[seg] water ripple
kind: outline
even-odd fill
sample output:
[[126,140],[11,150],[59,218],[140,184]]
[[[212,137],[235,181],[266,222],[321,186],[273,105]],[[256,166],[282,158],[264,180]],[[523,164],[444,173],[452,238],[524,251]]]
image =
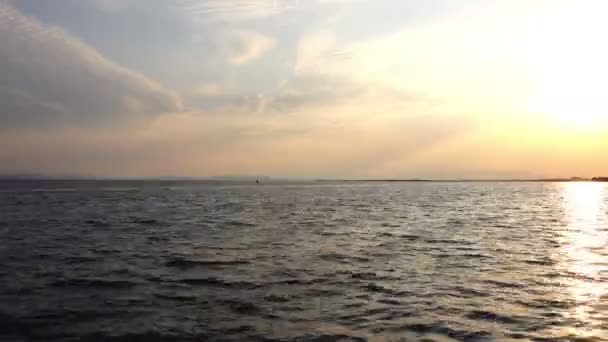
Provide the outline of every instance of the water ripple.
[[269,341],[482,341],[514,339],[536,341],[608,341],[608,192],[602,183],[304,183],[255,186],[191,182],[61,182],[0,183],[0,341]]

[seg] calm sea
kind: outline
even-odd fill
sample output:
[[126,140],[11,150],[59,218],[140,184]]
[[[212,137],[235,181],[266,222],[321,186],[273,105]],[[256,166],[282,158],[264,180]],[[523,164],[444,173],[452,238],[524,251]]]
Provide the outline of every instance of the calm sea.
[[39,182],[0,182],[0,341],[437,341],[534,340],[593,341],[608,340],[608,188],[605,183],[323,183],[238,185],[191,182]]

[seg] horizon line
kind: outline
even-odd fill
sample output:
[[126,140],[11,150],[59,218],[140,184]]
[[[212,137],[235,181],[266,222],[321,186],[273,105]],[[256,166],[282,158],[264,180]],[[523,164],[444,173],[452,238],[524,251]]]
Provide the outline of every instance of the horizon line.
[[366,182],[580,182],[607,181],[608,177],[601,176],[587,177],[551,177],[529,178],[420,178],[348,178],[314,177],[294,177],[272,176],[92,176],[70,175],[49,175],[27,174],[8,174],[4,175],[0,174],[0,181],[49,181],[53,180],[58,181],[201,181],[224,182],[240,182],[261,180],[271,182],[279,182],[283,181],[294,182],[355,182],[359,183]]

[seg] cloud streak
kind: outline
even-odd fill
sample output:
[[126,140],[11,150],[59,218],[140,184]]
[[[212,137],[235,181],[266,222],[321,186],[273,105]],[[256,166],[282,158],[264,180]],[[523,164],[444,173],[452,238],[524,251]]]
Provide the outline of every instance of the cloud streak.
[[178,94],[166,88],[159,83],[139,73],[121,66],[109,60],[88,45],[66,32],[56,27],[47,26],[32,18],[24,15],[15,9],[7,1],[0,1],[0,56],[0,123],[11,126],[39,126],[57,124],[79,125],[106,122],[120,117],[157,115],[164,112],[180,110],[183,106]]
[[227,22],[248,20],[273,16],[299,8],[301,0],[173,0],[174,4],[180,9],[188,13],[194,18],[200,19],[205,18],[221,21],[227,21]]

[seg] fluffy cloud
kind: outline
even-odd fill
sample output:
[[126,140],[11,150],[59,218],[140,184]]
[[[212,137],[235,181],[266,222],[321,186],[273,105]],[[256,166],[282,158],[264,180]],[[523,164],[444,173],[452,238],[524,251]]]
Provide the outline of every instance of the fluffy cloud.
[[61,124],[79,125],[103,122],[123,116],[133,115],[148,116],[170,111],[180,110],[182,106],[180,98],[177,94],[143,75],[114,63],[81,41],[59,28],[46,26],[32,18],[25,16],[5,1],[0,1],[0,71],[0,123],[10,126]]

